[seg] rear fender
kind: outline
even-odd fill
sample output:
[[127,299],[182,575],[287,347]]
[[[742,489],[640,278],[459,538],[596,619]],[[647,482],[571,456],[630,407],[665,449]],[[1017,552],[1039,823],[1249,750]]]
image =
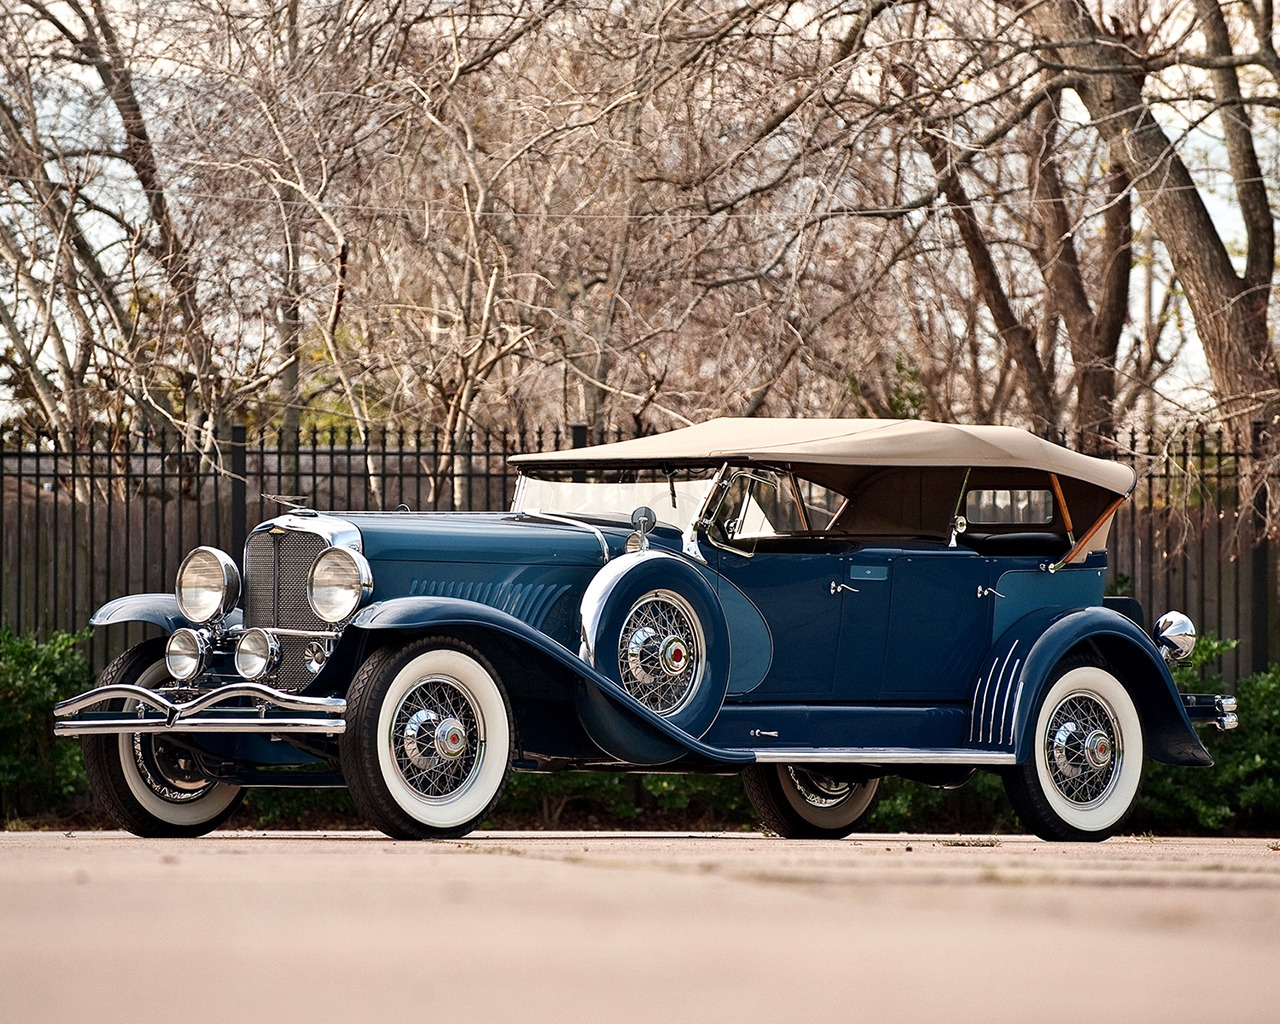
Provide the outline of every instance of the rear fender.
[[[751,753],[725,751],[705,744],[644,706],[619,685],[574,653],[516,617],[491,606],[452,598],[430,597],[405,597],[389,599],[366,607],[351,621],[351,627],[373,632],[389,630],[419,632],[426,630],[460,628],[493,632],[537,650],[581,681],[584,699],[599,713],[604,708],[615,724],[602,748],[611,755],[637,764],[660,764],[688,755],[719,764],[747,764],[755,759]],[[614,734],[625,739],[625,749],[615,749]],[[601,738],[592,731],[592,736],[598,744]]]
[[979,675],[972,705],[970,742],[978,746],[1013,750],[1020,765],[1031,759],[1035,717],[1052,672],[1063,659],[1078,654],[1090,654],[1110,664],[1133,698],[1143,724],[1146,753],[1158,762],[1183,765],[1212,765],[1212,760],[1192,726],[1171,675],[1152,639],[1132,620],[1108,607],[1094,606],[1064,612],[1054,609],[1033,613],[1014,623],[996,642]]

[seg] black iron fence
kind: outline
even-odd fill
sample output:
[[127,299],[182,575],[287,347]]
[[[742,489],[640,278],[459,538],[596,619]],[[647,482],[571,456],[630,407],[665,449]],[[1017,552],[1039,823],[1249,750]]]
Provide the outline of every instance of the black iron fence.
[[[249,530],[297,498],[318,509],[396,508],[473,510],[506,508],[512,499],[516,475],[506,462],[510,455],[615,439],[572,427],[513,433],[479,431],[468,434],[455,452],[439,432],[379,433],[364,444],[349,430],[315,432],[292,438],[270,431],[247,436],[242,428],[202,453],[155,435],[88,443],[68,453],[40,444],[0,445],[0,623],[19,632],[81,629],[96,608],[118,595],[170,591],[178,565],[190,547],[207,543],[238,553]],[[1200,628],[1242,641],[1223,666],[1228,681],[1261,668],[1277,656],[1276,567],[1254,503],[1241,507],[1242,482],[1252,470],[1251,454],[1220,435],[1202,434],[1159,446],[1131,436],[1124,459],[1136,468],[1140,481],[1133,500],[1120,510],[1110,534],[1111,587],[1139,598],[1151,616],[1171,607],[1188,612]],[[142,626],[113,627],[90,642],[95,665],[144,636]]]

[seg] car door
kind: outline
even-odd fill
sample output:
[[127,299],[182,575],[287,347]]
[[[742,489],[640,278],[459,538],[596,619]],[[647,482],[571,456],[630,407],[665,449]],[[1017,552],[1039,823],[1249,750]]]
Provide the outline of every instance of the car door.
[[890,546],[858,547],[841,558],[841,623],[833,690],[834,699],[856,703],[872,702],[878,699],[881,691],[891,606],[893,564],[903,552]]
[[891,590],[880,699],[896,701],[962,701],[969,698],[980,662],[990,646],[992,614],[995,593],[990,587],[991,560],[965,547],[938,546],[906,547],[891,560],[890,574]]
[[841,556],[850,546],[848,542],[808,534],[789,475],[780,471],[751,468],[734,474],[706,532],[717,570],[723,579],[737,588],[760,610],[772,639],[772,660],[762,681],[741,699],[755,701],[828,699],[832,692],[836,657],[840,642],[843,595],[838,586],[843,572]]

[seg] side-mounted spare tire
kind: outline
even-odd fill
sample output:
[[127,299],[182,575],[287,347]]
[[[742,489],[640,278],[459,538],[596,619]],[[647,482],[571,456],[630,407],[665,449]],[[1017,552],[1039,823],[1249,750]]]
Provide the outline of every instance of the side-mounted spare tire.
[[[593,580],[582,599],[583,657],[648,710],[696,739],[705,734],[717,716],[727,690],[729,674],[729,646],[726,620],[712,587],[696,569],[678,557],[665,552],[643,551],[614,558]],[[632,763],[658,765],[678,758],[686,749],[645,722],[643,717],[589,682],[584,682],[577,707],[585,730],[600,747],[613,756]]]

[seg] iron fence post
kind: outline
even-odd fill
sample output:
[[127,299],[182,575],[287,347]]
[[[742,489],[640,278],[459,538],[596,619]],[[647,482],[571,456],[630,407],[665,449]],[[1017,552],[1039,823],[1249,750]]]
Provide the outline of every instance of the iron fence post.
[[[1271,660],[1271,645],[1275,607],[1275,573],[1272,561],[1268,527],[1268,502],[1269,480],[1265,475],[1256,482],[1253,500],[1253,523],[1256,534],[1251,567],[1252,617],[1251,643],[1252,647],[1252,672],[1257,673],[1265,672]],[[1255,473],[1260,473],[1266,465],[1265,452],[1267,437],[1263,422],[1254,422],[1252,430],[1252,455]]]
[[230,459],[231,467],[230,523],[231,529],[230,545],[232,557],[239,561],[245,546],[247,515],[247,436],[246,427],[242,424],[232,425]]

